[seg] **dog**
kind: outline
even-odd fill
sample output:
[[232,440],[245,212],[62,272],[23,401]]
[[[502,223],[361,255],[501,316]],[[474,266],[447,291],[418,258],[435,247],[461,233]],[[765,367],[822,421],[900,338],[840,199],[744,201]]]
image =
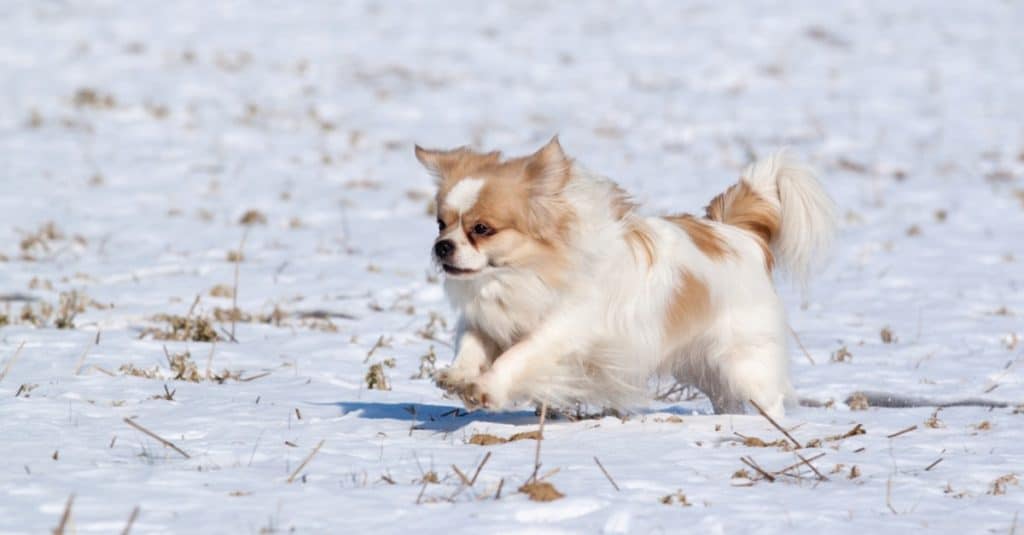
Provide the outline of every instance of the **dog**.
[[836,208],[811,171],[782,152],[749,166],[736,183],[710,201],[704,218],[686,214],[644,217],[626,192],[609,179],[590,171],[565,154],[556,136],[532,155],[505,159],[500,152],[478,152],[465,147],[448,150],[415,149],[416,158],[437,180],[436,210],[439,233],[433,244],[432,257],[445,274],[444,290],[459,314],[453,364],[434,375],[438,386],[462,399],[468,409],[504,410],[520,400],[566,408],[582,403],[626,410],[643,401],[652,376],[671,376],[681,383],[693,385],[707,395],[716,413],[744,413],[750,399],[773,417],[782,417],[793,396],[789,375],[785,312],[773,285],[773,272],[782,269],[801,281],[818,266],[833,240]]

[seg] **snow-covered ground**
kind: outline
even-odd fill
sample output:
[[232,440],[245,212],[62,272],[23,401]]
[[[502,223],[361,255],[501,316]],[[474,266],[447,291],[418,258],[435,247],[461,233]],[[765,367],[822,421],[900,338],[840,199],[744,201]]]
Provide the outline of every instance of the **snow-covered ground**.
[[[378,533],[865,533],[1009,533],[1024,530],[1024,490],[1013,477],[1024,478],[1024,387],[1024,55],[1024,12],[1018,2],[437,2],[201,2],[16,0],[0,4],[0,312],[9,323],[0,329],[0,533],[39,533],[56,528],[71,494],[67,533],[118,533],[138,506],[133,533],[373,532]],[[569,153],[627,186],[652,211],[695,210],[734,180],[749,157],[786,145],[815,165],[842,208],[843,224],[833,262],[804,295],[783,284],[792,325],[815,363],[793,344],[793,374],[800,396],[833,404],[792,409],[782,423],[805,448],[755,447],[783,436],[760,416],[713,416],[704,398],[653,403],[632,417],[547,422],[539,472],[566,497],[546,504],[516,492],[533,471],[536,440],[481,446],[468,442],[478,432],[505,437],[537,428],[532,408],[503,415],[451,413],[456,404],[418,374],[424,354],[449,362],[452,319],[427,254],[436,227],[428,211],[431,182],[412,157],[412,144],[532,150],[557,131]],[[844,401],[855,390],[887,391],[944,400],[977,397],[1010,403],[1008,408],[851,409]],[[219,342],[158,340],[169,324],[159,314],[210,320]],[[771,473],[798,462],[800,453],[828,480],[801,466],[769,483],[739,460],[744,456]],[[173,379],[164,348],[171,357],[189,351],[197,382]],[[367,389],[367,371],[378,363],[391,390]],[[237,306],[246,315],[232,327],[230,315],[238,249]],[[126,418],[181,448],[188,458],[125,422]],[[470,478],[490,452],[472,487],[465,488],[453,466]],[[815,444],[860,425],[867,433]],[[619,488],[615,489],[593,460],[597,456]]]

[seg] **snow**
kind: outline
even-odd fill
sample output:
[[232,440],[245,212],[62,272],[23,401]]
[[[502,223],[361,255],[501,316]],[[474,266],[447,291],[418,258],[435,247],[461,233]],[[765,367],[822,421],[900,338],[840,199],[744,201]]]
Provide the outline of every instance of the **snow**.
[[[0,308],[13,324],[0,328],[0,477],[0,533],[37,533],[55,529],[72,493],[69,533],[119,532],[138,505],[133,533],[223,532],[528,533],[864,533],[1009,533],[1024,505],[1024,488],[1011,482],[992,494],[997,478],[1024,474],[1020,405],[1024,400],[1022,233],[1024,229],[1024,53],[1020,46],[1021,9],[1014,2],[673,2],[448,2],[245,3],[175,2],[8,2],[0,7],[0,154]],[[744,446],[737,434],[773,441],[782,436],[761,416],[711,416],[705,399],[655,403],[626,419],[551,420],[546,424],[540,471],[566,498],[534,503],[515,491],[533,472],[535,440],[485,446],[466,443],[475,432],[507,436],[537,428],[533,410],[463,415],[426,379],[412,379],[430,348],[447,364],[453,319],[428,258],[435,224],[427,209],[433,182],[413,158],[413,143],[441,149],[466,143],[516,154],[534,150],[557,132],[568,153],[630,188],[651,212],[696,210],[735,179],[749,157],[787,145],[818,168],[844,216],[832,263],[805,294],[783,283],[792,326],[816,363],[793,346],[793,378],[801,397],[836,402],[829,408],[795,407],[782,422],[800,442],[844,433],[860,422],[868,433],[797,450],[829,479],[822,482],[806,467],[773,483],[732,477],[746,456],[772,472],[800,461],[791,450]],[[224,339],[216,344],[139,338],[157,314],[186,315],[198,294],[194,316],[207,317],[233,300],[208,293],[216,285],[234,286],[235,264],[225,258],[240,247],[237,306],[247,314],[285,313],[282,325],[248,322],[214,324]],[[854,390],[876,390],[946,400],[974,397],[1009,402],[1010,408],[948,408],[937,413],[941,427],[929,427],[932,408],[851,410],[843,401]],[[241,372],[242,380],[189,382],[122,375],[122,364],[169,373],[163,347],[173,355],[188,350],[200,370]],[[74,290],[95,301],[65,329],[19,321],[25,297],[59,308],[59,295]],[[392,390],[367,390],[367,369],[382,365]],[[127,417],[189,453],[187,459],[125,423]],[[48,221],[64,236],[20,247]],[[453,465],[470,477],[490,451],[473,487],[463,489]],[[265,214],[267,224],[239,225],[248,209]],[[322,439],[324,445],[289,485],[288,478]],[[691,506],[660,502],[680,490]],[[297,317],[315,311],[341,315],[326,320]],[[606,480],[593,458],[598,457],[621,490]],[[432,469],[440,483],[418,483]],[[829,361],[844,346],[853,357]],[[885,326],[897,340],[883,344]]]

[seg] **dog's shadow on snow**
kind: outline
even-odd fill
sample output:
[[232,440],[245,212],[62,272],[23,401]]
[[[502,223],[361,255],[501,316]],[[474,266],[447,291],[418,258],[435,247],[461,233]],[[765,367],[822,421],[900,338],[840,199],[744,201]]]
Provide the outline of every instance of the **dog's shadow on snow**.
[[[454,432],[472,423],[481,422],[509,425],[522,425],[537,424],[538,415],[533,410],[518,410],[494,413],[480,410],[470,412],[459,406],[415,403],[395,403],[348,401],[331,403],[338,407],[343,414],[354,414],[360,418],[378,420],[392,420],[409,422],[413,429],[441,432]],[[691,407],[675,406],[668,406],[634,413],[638,415],[664,413],[690,417],[701,413]],[[563,415],[547,420],[552,423],[572,421]]]

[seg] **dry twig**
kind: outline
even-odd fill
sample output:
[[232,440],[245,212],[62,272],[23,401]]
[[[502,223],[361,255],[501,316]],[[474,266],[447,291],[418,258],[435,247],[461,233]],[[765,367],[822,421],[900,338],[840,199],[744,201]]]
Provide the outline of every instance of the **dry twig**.
[[621,491],[619,487],[596,456],[594,456],[594,460],[605,476],[614,488],[617,491]]
[[54,530],[54,535],[64,535],[71,515],[71,511],[75,495],[71,494],[68,498],[62,515],[58,525]]
[[811,459],[807,459],[802,456],[798,453],[794,452],[796,456],[802,460],[818,477],[822,481],[826,481],[829,479],[821,473],[811,462]]
[[317,445],[288,478],[287,483],[291,484],[301,471],[312,459],[318,452],[325,442],[323,438]]
[[775,482],[775,477],[760,467],[752,458],[746,457],[741,457],[740,460],[749,467],[756,471],[760,474],[766,479],[770,482]]
[[534,470],[531,477],[528,481],[537,482],[537,474],[541,465],[540,457],[541,451],[541,446],[543,439],[543,433],[547,410],[547,405],[544,401],[541,406],[539,418],[539,435],[537,439],[537,443],[535,453],[535,457]]
[[907,428],[891,434],[886,437],[891,439],[902,435],[908,433],[917,429],[917,424]]
[[766,419],[787,438],[798,448],[802,448],[802,445],[787,431],[770,416],[766,413],[762,407],[750,398],[749,403],[756,408],[761,415]]
[[787,324],[788,329],[800,348],[807,359],[812,365],[816,365],[816,363],[804,345],[794,329],[789,325]]
[[491,452],[488,451],[481,462],[478,466],[469,482],[470,487],[474,484],[482,469],[487,462],[491,456]]
[[2,372],[0,372],[0,382],[6,377],[14,363],[17,359],[26,343],[27,342],[23,341],[21,343],[12,355],[7,361]]
[[[77,364],[73,375],[79,375],[82,369],[85,360],[92,346],[91,345],[87,345],[81,356]],[[97,330],[93,345],[98,345],[100,341],[101,331]]]
[[469,479],[457,466],[453,464],[452,468],[456,474],[465,486],[473,486]]
[[140,512],[139,506],[136,506],[132,511],[128,520],[125,527],[122,532],[122,535],[129,535],[132,527],[138,516]]
[[793,469],[818,459],[826,455],[827,454],[823,452],[816,455],[806,459],[798,455],[801,461],[775,472],[777,474],[783,474]]
[[187,459],[191,458],[189,454],[188,454],[173,443],[163,438],[135,422],[129,418],[125,417],[123,421],[134,428],[156,440],[180,454]]
[[236,323],[239,315],[238,311],[237,302],[239,279],[240,263],[242,259],[243,252],[248,233],[248,226],[243,233],[234,263],[234,273],[232,295],[232,309],[231,324],[230,339],[238,343],[235,336],[236,328]]
[[886,504],[889,510],[895,515],[899,514],[893,506],[891,501],[892,491],[892,477],[890,476],[887,481],[886,490]]

